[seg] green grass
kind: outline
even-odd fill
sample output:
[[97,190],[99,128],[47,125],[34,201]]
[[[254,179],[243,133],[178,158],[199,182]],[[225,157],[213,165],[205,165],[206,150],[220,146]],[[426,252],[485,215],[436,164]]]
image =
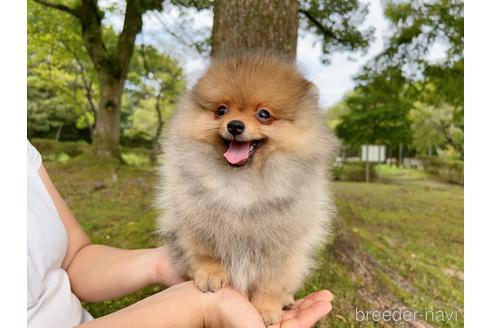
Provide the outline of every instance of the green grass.
[[[334,182],[334,191],[339,213],[353,237],[358,240],[362,249],[377,265],[377,282],[386,287],[402,304],[419,311],[432,310],[459,311],[458,321],[430,322],[435,327],[462,327],[463,320],[463,187],[434,182],[422,171],[378,168],[378,175],[382,176],[384,183]],[[131,163],[125,165],[115,161],[99,161],[92,158],[88,152],[62,159],[49,153],[42,155],[53,160],[45,161],[45,165],[53,181],[82,225],[92,238],[93,242],[126,248],[152,247],[160,244],[159,236],[155,232],[155,220],[158,214],[152,207],[156,175],[150,163],[142,157],[142,152],[131,153],[131,149],[127,149],[123,158]],[[337,250],[337,238],[332,238],[330,243],[319,254],[319,268],[308,278],[298,297],[319,289],[329,289],[334,293],[333,312],[317,327],[372,327],[378,325],[366,322],[362,324],[354,321],[355,307],[371,309],[373,302],[365,297],[364,278],[354,273],[354,268],[343,263]],[[159,290],[156,286],[116,300],[84,305],[96,317],[113,312]]]
[[400,168],[395,165],[389,166],[391,165],[376,165],[375,168],[377,174],[380,178],[392,181],[396,180],[395,179],[404,181],[421,180],[428,179],[431,177],[425,171],[421,170],[400,167]]
[[[411,308],[423,312],[428,310],[459,311],[459,322],[432,322],[434,326],[453,327],[461,327],[463,323],[463,270],[464,266],[463,231],[463,188],[455,186],[446,185],[438,187],[431,187],[414,184],[386,184],[374,183],[368,184],[344,183],[336,183],[337,204],[340,213],[354,233],[361,241],[363,249],[384,268],[380,272],[381,278],[399,298],[405,304]],[[395,282],[394,276],[400,278],[405,284]]]

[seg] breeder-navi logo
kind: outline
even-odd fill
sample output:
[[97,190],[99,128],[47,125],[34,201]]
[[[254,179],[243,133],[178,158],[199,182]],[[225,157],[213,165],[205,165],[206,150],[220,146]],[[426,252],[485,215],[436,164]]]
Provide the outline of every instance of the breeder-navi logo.
[[421,312],[414,310],[405,309],[389,310],[361,310],[356,307],[355,312],[355,317],[356,321],[371,321],[375,322],[382,321],[389,322],[389,321],[398,323],[398,322],[423,320],[428,321],[458,321],[458,312],[456,311],[428,310],[430,311]]

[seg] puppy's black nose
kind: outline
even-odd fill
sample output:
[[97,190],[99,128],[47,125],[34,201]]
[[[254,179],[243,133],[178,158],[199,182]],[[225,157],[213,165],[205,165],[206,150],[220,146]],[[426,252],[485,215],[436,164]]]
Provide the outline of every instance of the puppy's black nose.
[[230,121],[227,125],[227,128],[229,132],[230,133],[234,136],[241,134],[244,131],[245,127],[244,123],[242,121],[236,120],[232,120],[234,121]]

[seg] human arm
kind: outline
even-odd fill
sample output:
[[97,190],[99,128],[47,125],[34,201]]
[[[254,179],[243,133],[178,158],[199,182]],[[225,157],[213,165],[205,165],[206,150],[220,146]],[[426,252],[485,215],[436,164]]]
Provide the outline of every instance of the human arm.
[[172,285],[184,280],[177,276],[172,269],[169,256],[165,248],[130,250],[120,249],[102,245],[94,245],[78,222],[51,181],[45,169],[42,165],[38,172],[58,212],[67,232],[68,240],[68,249],[62,264],[62,268],[67,271],[73,292],[80,300],[93,302],[110,299],[129,294],[152,284],[158,284]]
[[[228,327],[232,328],[255,327],[264,327],[262,317],[245,296],[230,288],[222,288],[218,294],[218,299],[215,303],[213,315],[214,320],[211,327]],[[332,308],[331,302],[334,296],[328,290],[321,290],[308,295],[304,298],[297,300],[289,311],[284,312],[279,323],[270,326],[267,328],[306,328],[311,327],[319,320],[330,312]]]
[[[91,244],[84,247],[80,250],[71,262],[67,270],[73,291],[83,301],[93,302],[117,298],[154,284],[163,284],[169,286],[173,285],[184,280],[174,273],[166,250],[162,248],[127,250],[100,245]],[[157,263],[169,261],[168,265],[162,265],[162,269],[170,271],[166,274],[158,270]]]
[[[130,306],[108,315],[80,325],[78,328],[129,327],[143,327],[147,328],[162,327],[182,327],[193,328],[212,327],[217,328],[221,327],[234,328],[265,328],[262,318],[246,297],[230,287],[222,288],[214,293],[203,293],[194,286],[192,281],[179,284],[153,295]],[[321,291],[312,294],[296,302],[292,310],[285,312],[280,324],[274,325],[268,328],[308,328],[330,311],[332,295],[327,291]]]

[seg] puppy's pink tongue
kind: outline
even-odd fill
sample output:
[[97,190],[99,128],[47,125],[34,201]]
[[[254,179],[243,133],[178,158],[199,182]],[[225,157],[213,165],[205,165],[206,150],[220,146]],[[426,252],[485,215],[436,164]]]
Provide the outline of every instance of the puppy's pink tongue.
[[234,140],[232,140],[227,150],[224,154],[224,156],[229,163],[232,164],[242,164],[248,159],[249,155],[249,151],[250,143],[249,141],[245,142],[241,142]]

